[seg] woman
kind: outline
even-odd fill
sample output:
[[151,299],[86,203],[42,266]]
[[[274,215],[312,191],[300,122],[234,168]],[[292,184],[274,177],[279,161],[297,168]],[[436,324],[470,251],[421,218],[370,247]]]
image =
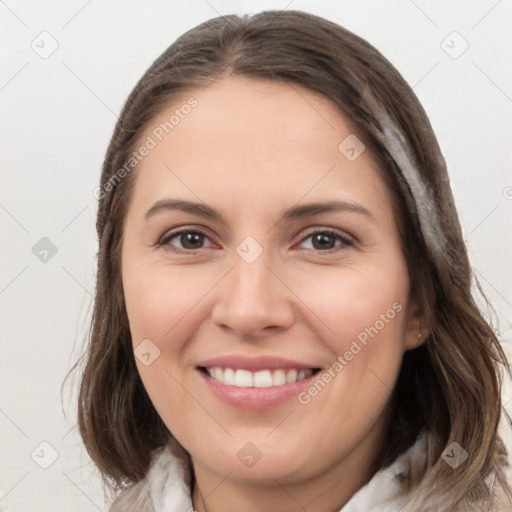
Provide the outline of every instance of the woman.
[[496,335],[480,313],[471,294],[472,275],[442,155],[427,116],[412,91],[392,65],[367,42],[328,20],[298,11],[270,11],[251,16],[224,16],[210,20],[185,33],[150,66],[127,100],[108,149],[101,178],[97,224],[99,247],[97,286],[91,336],[79,396],[79,428],[88,452],[112,491],[122,490],[110,511],[273,511],[434,511],[511,510],[512,494],[506,475],[508,455],[500,435],[508,420],[501,417],[501,367],[511,372]]

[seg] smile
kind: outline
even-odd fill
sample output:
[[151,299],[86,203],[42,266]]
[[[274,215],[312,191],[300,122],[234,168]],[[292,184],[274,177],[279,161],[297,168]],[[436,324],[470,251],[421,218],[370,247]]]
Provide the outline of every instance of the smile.
[[244,388],[260,388],[277,387],[301,381],[309,377],[318,371],[318,369],[267,369],[255,372],[243,369],[239,369],[216,367],[202,367],[201,370],[206,373],[214,380],[226,385]]

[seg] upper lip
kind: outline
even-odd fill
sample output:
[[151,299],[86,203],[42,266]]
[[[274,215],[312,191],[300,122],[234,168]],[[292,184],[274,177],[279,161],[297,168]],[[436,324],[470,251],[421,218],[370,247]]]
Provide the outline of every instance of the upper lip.
[[249,357],[241,355],[228,355],[224,356],[220,356],[201,361],[198,365],[200,367],[225,367],[235,369],[241,369],[255,372],[267,369],[315,369],[319,366],[314,366],[296,361],[279,357],[269,356]]

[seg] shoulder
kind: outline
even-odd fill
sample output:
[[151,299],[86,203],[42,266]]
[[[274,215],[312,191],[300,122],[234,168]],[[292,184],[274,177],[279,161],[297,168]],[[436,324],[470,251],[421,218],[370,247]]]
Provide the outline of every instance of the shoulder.
[[189,460],[185,451],[171,442],[171,443],[156,450],[153,454],[151,464],[145,477],[138,482],[131,485],[125,489],[117,496],[109,507],[108,512],[170,512],[191,510],[192,505],[190,485],[191,481]]

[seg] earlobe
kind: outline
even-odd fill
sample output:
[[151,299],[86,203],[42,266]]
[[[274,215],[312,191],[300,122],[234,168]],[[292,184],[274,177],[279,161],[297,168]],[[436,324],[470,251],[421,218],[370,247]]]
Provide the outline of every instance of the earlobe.
[[422,332],[420,331],[417,336],[416,343],[414,348],[416,348],[422,344],[426,341],[426,336],[424,337]]
[[420,332],[415,335],[414,333],[410,333],[407,337],[406,343],[405,346],[405,350],[411,350],[416,348],[423,344],[426,340],[427,336],[423,334],[423,330],[420,331]]
[[414,349],[418,347],[425,342],[428,335],[428,330],[421,326],[425,324],[425,322],[417,305],[414,302],[412,309],[410,317],[407,331],[406,336],[405,346],[405,350],[410,350]]

